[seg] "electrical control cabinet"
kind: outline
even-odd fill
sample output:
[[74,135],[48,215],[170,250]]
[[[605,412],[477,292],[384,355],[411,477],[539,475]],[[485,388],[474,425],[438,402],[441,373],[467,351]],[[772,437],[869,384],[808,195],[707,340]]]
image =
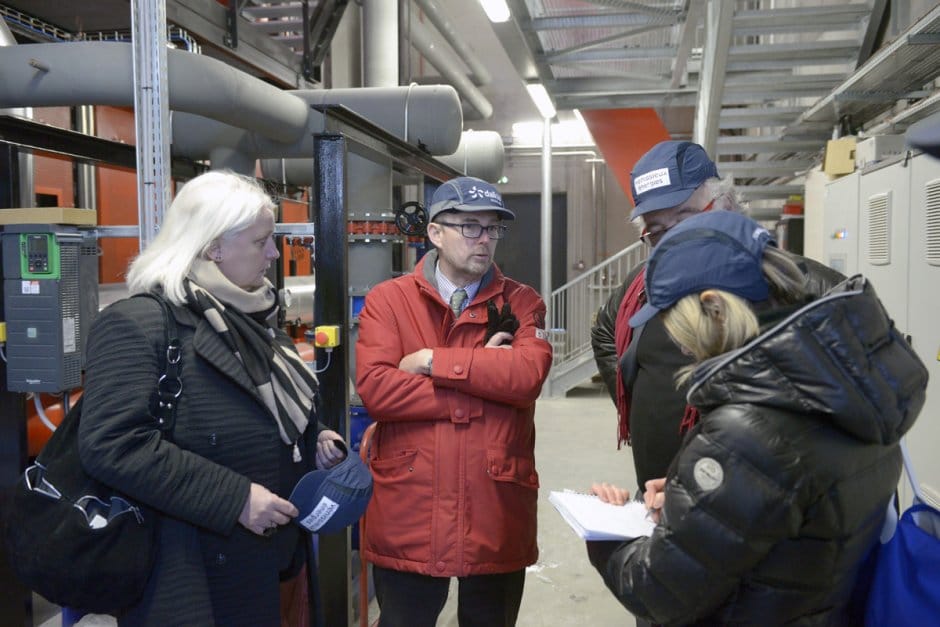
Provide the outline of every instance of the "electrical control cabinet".
[[7,330],[7,389],[16,392],[61,392],[81,385],[84,346],[91,322],[98,310],[98,264],[97,241],[92,233],[69,226],[47,224],[5,225],[0,236],[2,242],[4,313]]

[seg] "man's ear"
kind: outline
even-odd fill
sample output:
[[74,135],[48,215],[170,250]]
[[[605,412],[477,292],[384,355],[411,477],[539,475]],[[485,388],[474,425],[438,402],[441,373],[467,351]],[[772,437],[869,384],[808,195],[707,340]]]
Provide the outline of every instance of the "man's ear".
[[706,290],[699,294],[700,304],[705,315],[714,321],[720,323],[724,323],[726,316],[726,301],[717,290]]
[[441,249],[442,235],[443,228],[437,224],[432,222],[427,224],[427,237],[436,248]]

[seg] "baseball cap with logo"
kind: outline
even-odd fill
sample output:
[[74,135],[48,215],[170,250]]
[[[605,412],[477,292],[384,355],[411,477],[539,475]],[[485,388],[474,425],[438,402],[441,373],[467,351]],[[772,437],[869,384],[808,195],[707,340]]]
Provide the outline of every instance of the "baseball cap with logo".
[[467,212],[488,211],[496,211],[502,219],[514,220],[514,213],[505,207],[501,195],[493,185],[481,179],[473,177],[458,177],[443,183],[432,195],[429,213],[429,220],[433,221],[436,215],[443,211],[452,210]]
[[645,287],[648,302],[628,320],[631,327],[640,326],[687,295],[710,289],[722,289],[755,303],[765,300],[770,296],[769,286],[762,272],[763,252],[767,245],[777,246],[770,233],[756,222],[738,213],[729,211],[713,211],[695,215],[684,220],[668,231],[652,252],[646,268]]
[[310,532],[321,533],[335,533],[356,522],[364,513],[372,494],[372,478],[368,468],[358,455],[350,453],[342,442],[336,441],[337,445],[346,452],[346,457],[340,463],[326,470],[315,470],[307,473],[298,481],[289,498],[299,511],[295,521]]
[[708,156],[703,147],[695,143],[684,141],[664,141],[656,145],[640,158],[631,172],[631,191],[634,203],[631,220],[649,212],[678,206],[687,200],[697,188],[708,179],[719,176],[716,165]]

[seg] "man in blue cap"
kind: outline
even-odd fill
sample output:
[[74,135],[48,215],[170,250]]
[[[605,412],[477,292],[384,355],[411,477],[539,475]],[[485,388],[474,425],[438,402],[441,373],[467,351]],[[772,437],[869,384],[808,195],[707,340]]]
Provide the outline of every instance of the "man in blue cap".
[[427,236],[436,249],[425,255],[412,273],[381,283],[370,291],[360,315],[360,331],[357,346],[357,390],[376,425],[368,458],[374,478],[374,491],[364,519],[363,557],[371,562],[382,627],[433,627],[447,597],[451,577],[458,577],[458,618],[461,626],[514,626],[522,598],[526,568],[537,560],[536,516],[539,481],[534,458],[534,405],[551,365],[552,351],[544,326],[546,307],[535,290],[504,276],[492,261],[495,249],[514,216],[492,185],[474,177],[459,177],[440,185],[431,198]]
[[[629,273],[625,281],[598,312],[592,332],[592,346],[599,371],[618,410],[618,446],[626,441],[631,445],[640,494],[645,488],[646,482],[664,477],[670,463],[679,449],[683,434],[698,415],[685,401],[685,390],[676,390],[674,372],[691,362],[668,337],[660,320],[655,317],[634,329],[627,321],[647,302],[644,286],[645,262]],[[665,141],[656,145],[637,162],[631,174],[631,186],[634,208],[631,218],[642,227],[641,240],[653,248],[668,231],[687,218],[709,210],[743,211],[730,180],[721,180],[715,164],[700,145],[686,141]],[[792,255],[806,277],[806,289],[811,294],[820,295],[845,277],[816,261]]]

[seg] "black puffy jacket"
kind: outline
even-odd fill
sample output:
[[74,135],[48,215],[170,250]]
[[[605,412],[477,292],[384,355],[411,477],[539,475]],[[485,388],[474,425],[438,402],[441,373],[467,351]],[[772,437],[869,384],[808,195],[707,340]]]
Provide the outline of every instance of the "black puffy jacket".
[[[674,383],[674,373],[690,361],[668,337],[661,320],[657,315],[647,323],[638,342],[636,379],[633,388],[630,420],[632,453],[639,489],[643,489],[646,481],[664,476],[682,441],[679,426],[686,406],[685,389],[677,390]],[[613,399],[616,390],[617,360],[615,345],[615,323],[619,306],[630,283],[643,266],[632,270],[624,283],[598,312],[595,325],[592,329],[592,346],[599,371]],[[818,297],[846,278],[840,273],[811,259],[792,254],[794,261],[804,274],[806,292]]]
[[863,561],[876,542],[900,474],[899,438],[910,429],[924,402],[928,371],[895,327],[866,279],[855,277],[834,288],[830,293],[800,309],[740,349],[703,362],[694,372],[689,398],[704,414],[690,434],[669,471],[662,519],[651,537],[627,543],[593,543],[589,550],[608,587],[632,613],[661,624],[806,625],[850,625],[849,600]]

